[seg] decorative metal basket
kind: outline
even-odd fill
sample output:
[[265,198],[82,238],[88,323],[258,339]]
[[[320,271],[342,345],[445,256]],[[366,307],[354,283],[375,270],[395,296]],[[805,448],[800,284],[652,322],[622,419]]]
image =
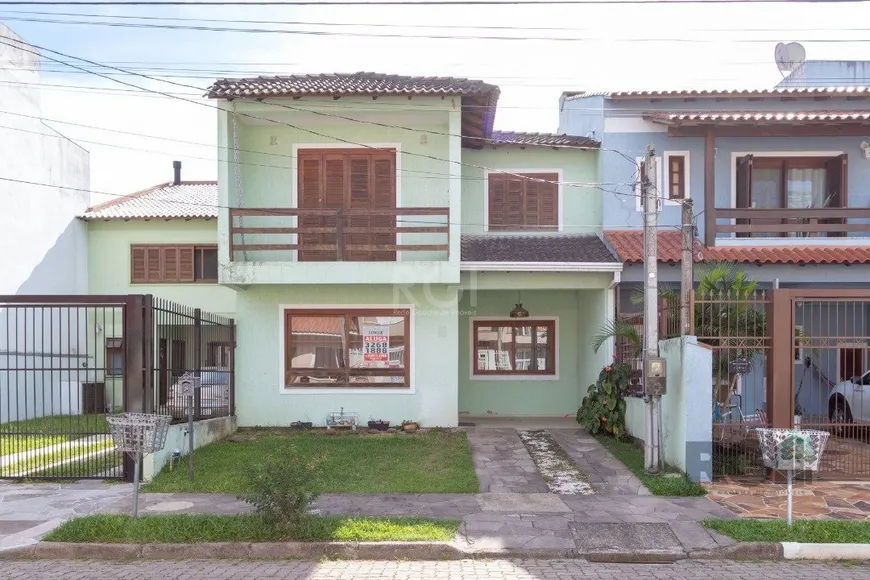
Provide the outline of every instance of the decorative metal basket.
[[357,428],[359,421],[359,412],[347,412],[342,409],[340,412],[332,412],[328,414],[326,424],[328,428],[339,427],[349,427],[353,429]]
[[763,463],[766,468],[788,471],[817,471],[829,436],[828,432],[816,430],[796,430],[777,428],[756,428],[761,448]]
[[167,415],[132,413],[125,413],[120,415],[107,416],[106,419],[109,424],[114,443],[117,450],[130,453],[152,453],[163,449],[166,439],[171,417]]

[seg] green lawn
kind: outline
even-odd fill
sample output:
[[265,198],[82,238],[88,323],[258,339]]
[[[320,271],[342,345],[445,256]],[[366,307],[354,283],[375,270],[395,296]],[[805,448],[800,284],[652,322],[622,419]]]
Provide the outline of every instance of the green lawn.
[[327,455],[318,487],[322,493],[477,493],[479,489],[465,433],[430,432],[416,435],[389,435],[373,436],[350,434],[291,434],[284,432],[266,431],[249,441],[240,443],[224,441],[214,443],[195,451],[196,479],[191,483],[185,469],[164,470],[142,490],[150,492],[204,492],[243,493],[250,466],[292,444],[302,456]]
[[110,433],[104,414],[89,414],[84,415],[52,416],[0,424],[0,456],[10,455],[82,438],[94,433]]
[[241,541],[246,542],[295,541],[448,541],[454,537],[461,522],[457,520],[440,520],[417,518],[378,518],[335,516],[307,518],[301,532],[294,537],[273,533],[256,515],[209,515],[175,514],[133,518],[123,515],[94,515],[69,520],[44,537],[45,541],[86,543],[180,543]]
[[593,436],[601,443],[634,474],[639,478],[642,482],[654,495],[667,496],[702,496],[706,494],[705,488],[699,484],[690,480],[687,476],[675,469],[669,468],[666,472],[679,475],[678,477],[662,475],[649,475],[644,472],[644,451],[630,441],[616,439],[610,436],[600,435]]
[[[105,437],[99,440],[68,448],[59,449],[49,452],[30,456],[0,467],[0,476],[16,476],[35,469],[46,467],[40,474],[56,471],[63,471],[71,474],[62,467],[49,467],[62,462],[72,463],[76,459],[97,452],[113,448],[114,443],[111,437]],[[96,464],[99,460],[96,458],[86,458],[74,463],[89,462]],[[32,477],[37,477],[37,473],[27,474]]]
[[805,520],[796,520],[790,529],[785,520],[778,520],[728,519],[730,520],[707,520],[702,522],[703,525],[720,533],[739,541],[750,542],[780,542],[784,541],[808,543],[870,543],[870,521]]

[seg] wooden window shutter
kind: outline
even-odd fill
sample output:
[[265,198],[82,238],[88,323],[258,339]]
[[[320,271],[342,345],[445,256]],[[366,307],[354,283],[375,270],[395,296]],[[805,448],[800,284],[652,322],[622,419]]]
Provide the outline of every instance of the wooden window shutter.
[[301,208],[316,208],[320,207],[322,162],[320,154],[308,154],[300,152],[298,156],[299,167],[298,190],[298,196],[297,205]]
[[345,207],[345,196],[347,173],[347,160],[345,156],[340,154],[332,155],[327,155],[324,155],[324,181],[322,192],[320,207],[323,208],[335,209]]
[[195,254],[195,250],[193,246],[182,246],[177,248],[178,264],[178,282],[193,282],[195,269],[194,266]]
[[543,184],[532,179],[525,179],[522,181],[523,191],[522,199],[523,201],[523,226],[532,227],[540,225],[540,188]]
[[179,249],[176,247],[161,247],[161,255],[163,275],[163,281],[168,282],[176,282],[180,280],[179,275]]
[[492,174],[488,179],[488,224],[489,228],[495,230],[504,228],[505,224],[505,215],[504,210],[506,201],[507,183],[505,176]]
[[[371,180],[372,207],[377,210],[394,209],[396,205],[396,185],[395,152],[372,155]],[[371,221],[371,227],[380,229],[384,228],[391,229],[397,226],[397,216],[389,215],[374,215]],[[372,235],[371,244],[380,247],[396,245],[396,233],[380,232]],[[395,261],[397,252],[391,250],[373,252],[371,259],[377,261]]]
[[506,188],[504,208],[504,225],[509,228],[520,228],[524,225],[523,212],[524,214],[523,198],[524,186],[526,180],[514,177],[506,177]]
[[535,182],[535,187],[537,194],[538,218],[536,222],[532,223],[526,220],[527,225],[545,228],[554,228],[558,227],[558,184],[559,178],[558,174],[542,174],[534,176],[542,181]]
[[146,263],[146,248],[142,246],[131,246],[131,283],[143,283],[148,281]]
[[161,265],[161,251],[159,247],[145,247],[146,263],[146,282],[161,282],[163,279]]
[[672,200],[680,200],[685,199],[685,190],[686,186],[685,179],[685,157],[681,155],[676,155],[668,157],[668,197]]
[[[827,161],[826,166],[826,184],[825,207],[836,208],[848,207],[847,171],[848,167],[847,164],[848,154],[842,154]],[[825,218],[820,220],[821,223],[834,224],[842,224],[846,223],[845,218]],[[844,232],[832,232],[827,234],[829,237],[842,237],[847,234]]]
[[752,167],[753,155],[747,155],[737,160],[736,175],[735,174],[736,182],[736,204],[738,208],[750,208],[752,173]]

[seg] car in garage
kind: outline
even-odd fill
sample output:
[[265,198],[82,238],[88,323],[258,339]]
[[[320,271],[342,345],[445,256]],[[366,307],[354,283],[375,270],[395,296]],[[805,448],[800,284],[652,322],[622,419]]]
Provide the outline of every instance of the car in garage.
[[829,418],[832,423],[870,423],[870,369],[862,375],[853,377],[847,380],[842,381],[834,387],[829,398]]

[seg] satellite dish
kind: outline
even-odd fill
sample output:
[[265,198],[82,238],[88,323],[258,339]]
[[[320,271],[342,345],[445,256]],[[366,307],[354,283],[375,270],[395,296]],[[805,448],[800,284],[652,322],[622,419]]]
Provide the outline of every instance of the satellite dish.
[[778,67],[781,72],[792,72],[806,61],[806,49],[799,43],[793,42],[788,44],[782,43],[778,43],[775,48],[775,60]]

